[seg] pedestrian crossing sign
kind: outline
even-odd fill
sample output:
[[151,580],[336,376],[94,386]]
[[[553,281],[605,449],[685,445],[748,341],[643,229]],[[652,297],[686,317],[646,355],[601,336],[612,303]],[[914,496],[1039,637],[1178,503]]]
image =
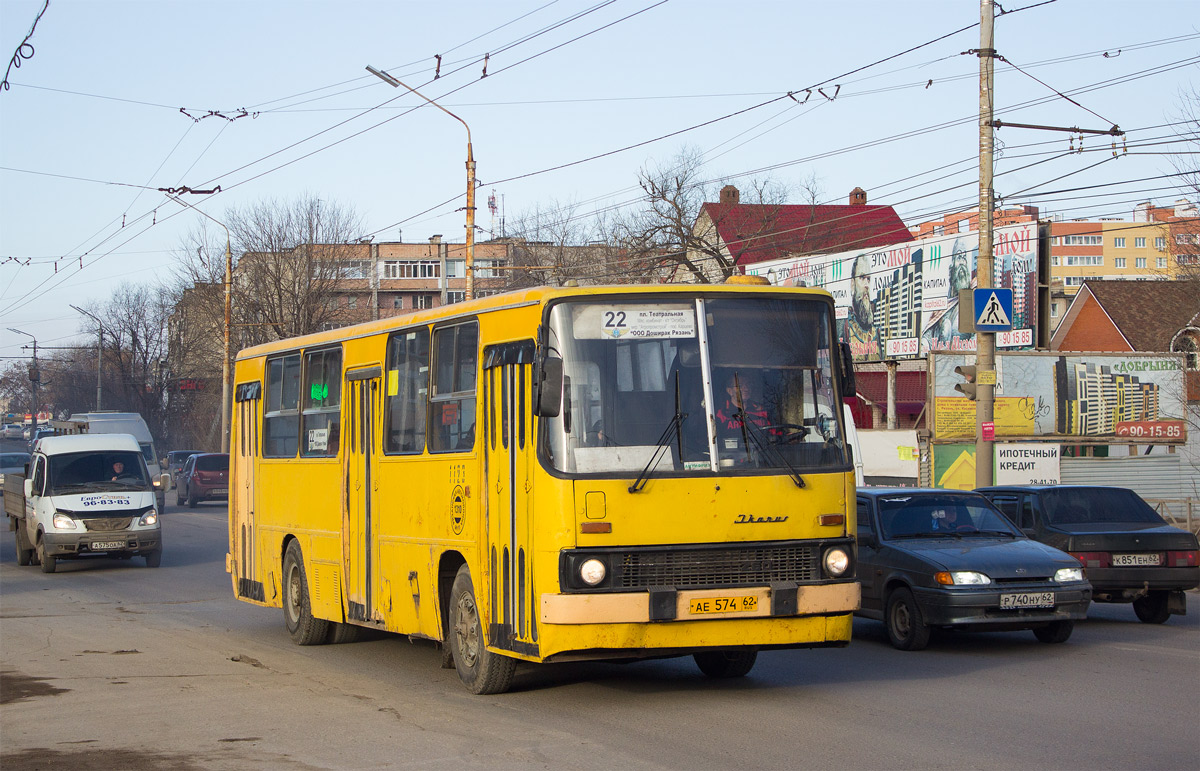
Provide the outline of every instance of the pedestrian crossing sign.
[[1010,331],[1013,326],[1012,322],[1013,310],[1013,293],[1011,289],[997,288],[976,288],[974,292],[975,328],[977,332],[991,332]]

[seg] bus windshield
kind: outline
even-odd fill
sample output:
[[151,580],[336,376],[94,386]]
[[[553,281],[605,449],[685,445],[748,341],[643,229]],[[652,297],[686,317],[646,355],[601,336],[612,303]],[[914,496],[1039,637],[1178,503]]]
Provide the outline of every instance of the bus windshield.
[[584,475],[637,475],[657,456],[654,476],[714,473],[780,473],[846,470],[848,460],[832,365],[836,346],[831,334],[831,305],[810,297],[718,295],[691,299],[628,297],[562,302],[552,307],[549,317],[549,350],[562,356],[564,376],[563,408],[558,418],[543,420],[543,443],[546,461],[559,472]]

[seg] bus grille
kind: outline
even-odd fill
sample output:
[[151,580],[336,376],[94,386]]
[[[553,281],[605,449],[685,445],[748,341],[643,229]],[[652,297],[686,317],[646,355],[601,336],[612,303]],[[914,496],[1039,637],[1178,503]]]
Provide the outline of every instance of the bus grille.
[[819,579],[818,547],[810,544],[711,549],[684,549],[668,551],[633,551],[622,554],[620,560],[615,562],[614,588],[629,589],[644,589],[654,586],[668,586],[678,589],[770,584],[780,582],[813,582]]

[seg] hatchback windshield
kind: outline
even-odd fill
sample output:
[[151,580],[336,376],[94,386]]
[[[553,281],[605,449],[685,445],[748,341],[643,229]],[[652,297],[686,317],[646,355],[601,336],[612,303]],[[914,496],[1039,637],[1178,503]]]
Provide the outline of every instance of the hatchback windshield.
[[1042,503],[1049,525],[1064,525],[1097,522],[1119,522],[1165,524],[1164,520],[1141,498],[1133,491],[1121,488],[1098,488],[1080,487],[1043,491]]
[[564,401],[560,417],[543,421],[545,454],[551,466],[565,473],[622,475],[639,474],[662,449],[653,474],[760,473],[843,469],[848,465],[840,408],[834,387],[830,305],[817,299],[723,295],[687,300],[635,297],[609,298],[601,302],[565,302],[554,306],[550,314],[549,348],[563,357]]
[[1016,537],[1021,535],[1008,521],[983,498],[974,496],[936,495],[898,495],[879,499],[880,526],[885,537],[892,538],[949,535],[962,536],[1003,534]]
[[139,491],[150,490],[143,459],[140,453],[128,451],[108,452],[83,452],[49,456],[48,490],[51,495],[72,494],[91,491]]

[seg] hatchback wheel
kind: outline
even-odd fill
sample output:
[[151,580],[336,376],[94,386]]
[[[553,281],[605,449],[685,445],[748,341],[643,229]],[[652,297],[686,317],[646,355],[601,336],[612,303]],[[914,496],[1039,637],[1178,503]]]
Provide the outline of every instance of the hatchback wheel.
[[921,650],[927,646],[930,638],[931,629],[923,620],[918,606],[910,590],[902,587],[893,591],[889,596],[886,608],[885,622],[889,640],[894,647],[901,650]]

